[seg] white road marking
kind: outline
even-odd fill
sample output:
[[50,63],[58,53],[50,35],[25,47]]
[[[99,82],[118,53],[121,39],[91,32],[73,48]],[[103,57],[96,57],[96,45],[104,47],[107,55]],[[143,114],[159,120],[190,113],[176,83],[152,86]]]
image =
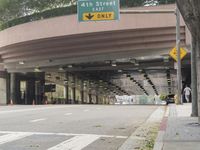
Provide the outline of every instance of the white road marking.
[[167,109],[165,113],[165,117],[168,117],[169,115],[169,107],[167,107]]
[[88,112],[89,110],[90,109],[85,109],[84,112]]
[[46,120],[46,118],[43,118],[39,119],[31,120],[30,123],[33,123]]
[[73,115],[72,114],[72,113],[66,113],[65,116]]
[[114,138],[122,139],[126,139],[128,137],[126,136],[114,136]]
[[33,134],[30,133],[11,133],[6,135],[0,136],[0,145],[10,142],[24,138]]
[[63,136],[84,136],[89,135],[102,137],[107,138],[124,138],[122,139],[128,138],[128,136],[124,136],[112,135],[103,135],[89,134],[81,134],[67,133],[54,133],[40,132],[20,132],[6,131],[0,131],[1,134],[12,134],[19,133],[24,134],[39,135],[55,135],[60,136],[58,135]]
[[164,111],[162,107],[160,107],[156,109],[147,120],[146,122],[149,122],[147,123],[152,122],[160,122],[160,119],[161,121],[164,115]]
[[53,106],[55,107],[51,106],[53,107],[49,107],[35,108],[26,109],[14,110],[8,110],[0,111],[0,114],[14,113],[23,112],[31,111],[42,110],[52,109],[63,108],[71,108],[74,106]]
[[96,108],[97,110],[101,110],[101,108]]
[[84,135],[80,136],[76,136],[59,144],[53,147],[48,149],[49,150],[81,150],[98,139],[99,137],[100,139],[100,136],[94,135]]

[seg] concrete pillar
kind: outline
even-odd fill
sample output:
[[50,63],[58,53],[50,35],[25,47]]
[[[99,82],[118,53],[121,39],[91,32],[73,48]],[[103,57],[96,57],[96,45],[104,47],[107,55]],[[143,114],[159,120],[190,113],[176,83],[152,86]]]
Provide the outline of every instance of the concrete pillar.
[[13,104],[16,104],[17,102],[17,93],[16,95],[17,90],[16,81],[17,83],[16,78],[16,74],[15,73],[11,73],[10,78],[10,103],[12,101]]
[[35,104],[44,104],[44,88],[45,82],[42,80],[38,81],[36,81],[35,84]]
[[66,103],[69,104],[69,80],[68,73],[65,74],[66,81],[65,82],[65,87],[64,85],[65,89],[64,93],[65,101],[65,105]]
[[92,104],[92,95],[93,94],[89,93],[89,104]]
[[35,92],[36,94],[35,89],[35,80],[31,79],[33,80],[28,80],[26,83],[26,97],[25,104],[33,104],[33,100],[35,103],[36,104],[38,104],[38,100],[37,102],[38,98],[37,100],[35,96],[36,95]]
[[96,104],[99,104],[99,98],[97,94],[96,97]]
[[8,99],[7,90],[7,73],[2,71],[1,73],[0,71],[0,86],[1,84],[0,89],[0,105],[6,105],[7,103],[7,97]]
[[68,105],[69,101],[68,103],[69,97],[69,89],[68,85],[69,84],[65,85],[65,89],[63,90],[65,90],[64,94],[65,100],[65,105],[67,103]]
[[81,103],[84,104],[84,91],[82,87],[81,94]]
[[74,104],[76,100],[76,79],[74,74],[73,77],[73,82],[74,84],[72,89],[73,91],[73,95],[72,104]]

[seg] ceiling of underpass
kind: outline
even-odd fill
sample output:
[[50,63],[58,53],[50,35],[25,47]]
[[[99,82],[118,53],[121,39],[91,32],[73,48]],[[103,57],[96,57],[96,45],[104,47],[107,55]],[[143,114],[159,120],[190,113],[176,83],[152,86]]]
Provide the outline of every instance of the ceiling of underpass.
[[[84,81],[88,81],[88,82],[93,84],[88,87],[98,90],[100,86],[106,90],[109,89],[112,91],[112,89],[116,89],[119,91],[116,93],[123,95],[123,94],[130,95],[141,95],[145,94],[147,95],[172,94],[176,92],[176,71],[174,68],[174,61],[169,56],[165,55],[164,56],[144,57],[130,58],[126,58],[113,60],[109,60],[98,62],[85,63],[66,65],[54,67],[46,68],[41,69],[40,71],[46,71],[46,80],[55,83],[62,85],[65,85],[66,81],[66,74],[71,73],[69,74],[74,74]],[[189,55],[183,59],[183,68],[187,68],[189,65]],[[102,81],[105,84],[102,87]],[[80,86],[78,83],[76,86]]]

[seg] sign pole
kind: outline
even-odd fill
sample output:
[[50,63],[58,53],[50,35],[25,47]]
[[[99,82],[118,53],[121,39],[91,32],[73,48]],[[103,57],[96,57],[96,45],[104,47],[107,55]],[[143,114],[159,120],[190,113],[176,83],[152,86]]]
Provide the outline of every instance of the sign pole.
[[182,81],[181,66],[181,60],[180,56],[181,58],[180,53],[181,55],[180,50],[180,13],[177,7],[176,8],[176,44],[177,54],[177,58],[178,62],[177,60],[178,66],[177,71],[177,75],[178,91],[177,95],[178,97],[178,104],[182,104],[183,103],[182,100]]

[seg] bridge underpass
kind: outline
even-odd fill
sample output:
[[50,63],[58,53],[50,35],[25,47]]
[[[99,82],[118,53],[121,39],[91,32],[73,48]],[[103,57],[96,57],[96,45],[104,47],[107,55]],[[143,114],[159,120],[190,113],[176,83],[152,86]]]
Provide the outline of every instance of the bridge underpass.
[[[168,56],[164,55],[164,56],[145,57],[131,58],[127,58],[97,62],[75,64],[44,68],[36,68],[33,73],[29,73],[23,74],[19,73],[11,74],[11,80],[16,80],[15,83],[15,99],[18,99],[13,103],[20,104],[33,104],[31,103],[40,104],[50,103],[65,104],[114,104],[116,101],[115,95],[124,96],[140,95],[153,96],[163,94],[175,94],[177,89],[176,86],[177,82],[176,71],[174,68],[174,61]],[[183,61],[183,80],[189,85],[188,76],[189,72],[187,68],[189,60],[189,55]],[[49,90],[45,91],[45,85],[55,85],[53,91]],[[13,79],[12,75],[16,75],[15,79]]]
[[[5,78],[9,79],[2,84],[8,84],[7,89],[2,89],[7,92],[7,97],[4,91],[4,99],[9,103],[12,99],[14,103],[29,104],[34,101],[38,104],[44,103],[44,88],[45,82],[50,83],[52,82],[65,87],[66,91],[62,98],[67,98],[66,103],[91,103],[92,100],[98,99],[99,94],[103,95],[98,102],[103,103],[101,99],[105,99],[106,95],[129,95],[136,94],[157,95],[162,93],[174,93],[176,82],[174,82],[176,74],[174,68],[174,64],[172,60],[168,58],[169,50],[173,48],[176,42],[175,21],[175,14],[138,14],[134,15],[126,14],[121,14],[121,21],[117,22],[103,22],[98,24],[88,23],[78,25],[76,21],[72,21],[72,25],[68,25],[65,21],[66,17],[71,20],[75,19],[76,15],[65,16],[31,22],[7,29],[0,33],[0,42],[1,67]],[[181,26],[181,45],[189,50],[190,40],[186,26],[182,19]],[[34,89],[36,97],[28,96],[29,100],[23,101],[14,99],[25,98],[30,90],[29,84]],[[90,80],[95,83],[95,88],[87,86],[84,94],[83,89],[84,81],[88,82],[84,84],[90,84]],[[159,6],[155,7],[150,7],[150,9],[174,9],[174,5],[170,5],[166,7]],[[21,96],[20,87],[21,85],[27,92]],[[129,86],[122,86],[125,81],[132,84]],[[32,81],[27,78],[27,74],[32,77]],[[81,82],[76,84],[77,77]],[[70,74],[70,80],[68,80],[67,74]],[[100,81],[107,85],[105,86],[98,82]],[[53,29],[48,25],[50,24],[55,28]],[[16,78],[21,78],[20,83]],[[24,30],[28,31],[20,35]],[[14,31],[16,36],[12,36]],[[187,65],[189,56],[186,60]],[[49,78],[54,77],[53,81]],[[41,73],[39,72],[45,72],[45,75]],[[86,100],[82,101],[84,96]],[[53,73],[58,74],[53,76]],[[4,100],[4,104],[7,102]],[[151,22],[148,21],[150,18]],[[40,28],[43,30],[38,30]]]

